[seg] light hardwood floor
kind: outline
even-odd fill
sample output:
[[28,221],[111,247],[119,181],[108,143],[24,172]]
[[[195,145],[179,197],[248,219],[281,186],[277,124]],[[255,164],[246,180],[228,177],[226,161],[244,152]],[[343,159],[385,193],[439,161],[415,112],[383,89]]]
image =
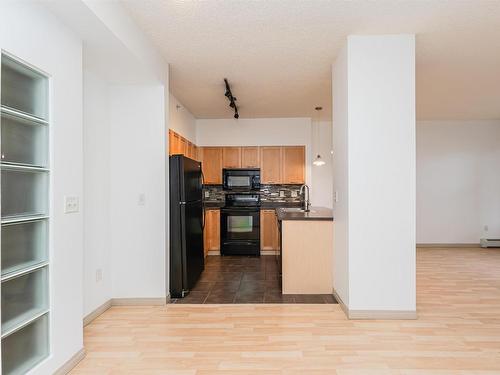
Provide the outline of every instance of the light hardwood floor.
[[338,305],[169,305],[165,307],[113,307],[85,328],[86,357],[71,374],[303,374],[380,375],[384,374],[427,375],[500,374],[500,249],[417,249],[417,290],[418,320],[408,321],[348,321]]

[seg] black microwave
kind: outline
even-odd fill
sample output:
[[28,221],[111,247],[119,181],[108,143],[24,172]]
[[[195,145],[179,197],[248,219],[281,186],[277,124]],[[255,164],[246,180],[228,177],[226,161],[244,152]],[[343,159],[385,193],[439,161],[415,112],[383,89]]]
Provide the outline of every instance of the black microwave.
[[226,190],[260,190],[260,169],[223,169],[223,189]]

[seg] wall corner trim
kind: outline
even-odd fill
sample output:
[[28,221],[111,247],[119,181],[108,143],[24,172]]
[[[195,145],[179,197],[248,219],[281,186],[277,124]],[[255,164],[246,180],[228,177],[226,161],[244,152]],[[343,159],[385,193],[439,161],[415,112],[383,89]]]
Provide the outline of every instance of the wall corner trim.
[[337,293],[334,288],[332,292],[346,316],[350,320],[413,320],[418,319],[417,312],[412,310],[350,310],[345,304]]
[[76,353],[66,362],[58,369],[54,372],[54,375],[64,375],[69,373],[72,369],[76,367],[79,362],[85,357],[86,353],[85,349],[83,348],[82,348]]

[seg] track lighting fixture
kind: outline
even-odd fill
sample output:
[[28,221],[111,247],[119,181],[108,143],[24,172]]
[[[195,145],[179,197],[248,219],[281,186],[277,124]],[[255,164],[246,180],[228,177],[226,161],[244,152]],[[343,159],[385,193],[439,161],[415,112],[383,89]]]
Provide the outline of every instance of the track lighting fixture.
[[235,119],[238,119],[239,117],[238,109],[236,103],[236,97],[234,97],[232,93],[227,79],[225,77],[224,79],[225,84],[226,92],[225,90],[225,95],[228,99],[230,103],[229,104],[230,107],[233,108],[235,113],[234,116]]

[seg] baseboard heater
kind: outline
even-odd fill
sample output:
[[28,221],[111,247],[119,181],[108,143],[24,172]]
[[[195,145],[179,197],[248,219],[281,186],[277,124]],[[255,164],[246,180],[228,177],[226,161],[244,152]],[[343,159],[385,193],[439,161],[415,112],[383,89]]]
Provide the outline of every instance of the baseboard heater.
[[481,239],[480,242],[480,246],[483,248],[500,248],[500,239]]

